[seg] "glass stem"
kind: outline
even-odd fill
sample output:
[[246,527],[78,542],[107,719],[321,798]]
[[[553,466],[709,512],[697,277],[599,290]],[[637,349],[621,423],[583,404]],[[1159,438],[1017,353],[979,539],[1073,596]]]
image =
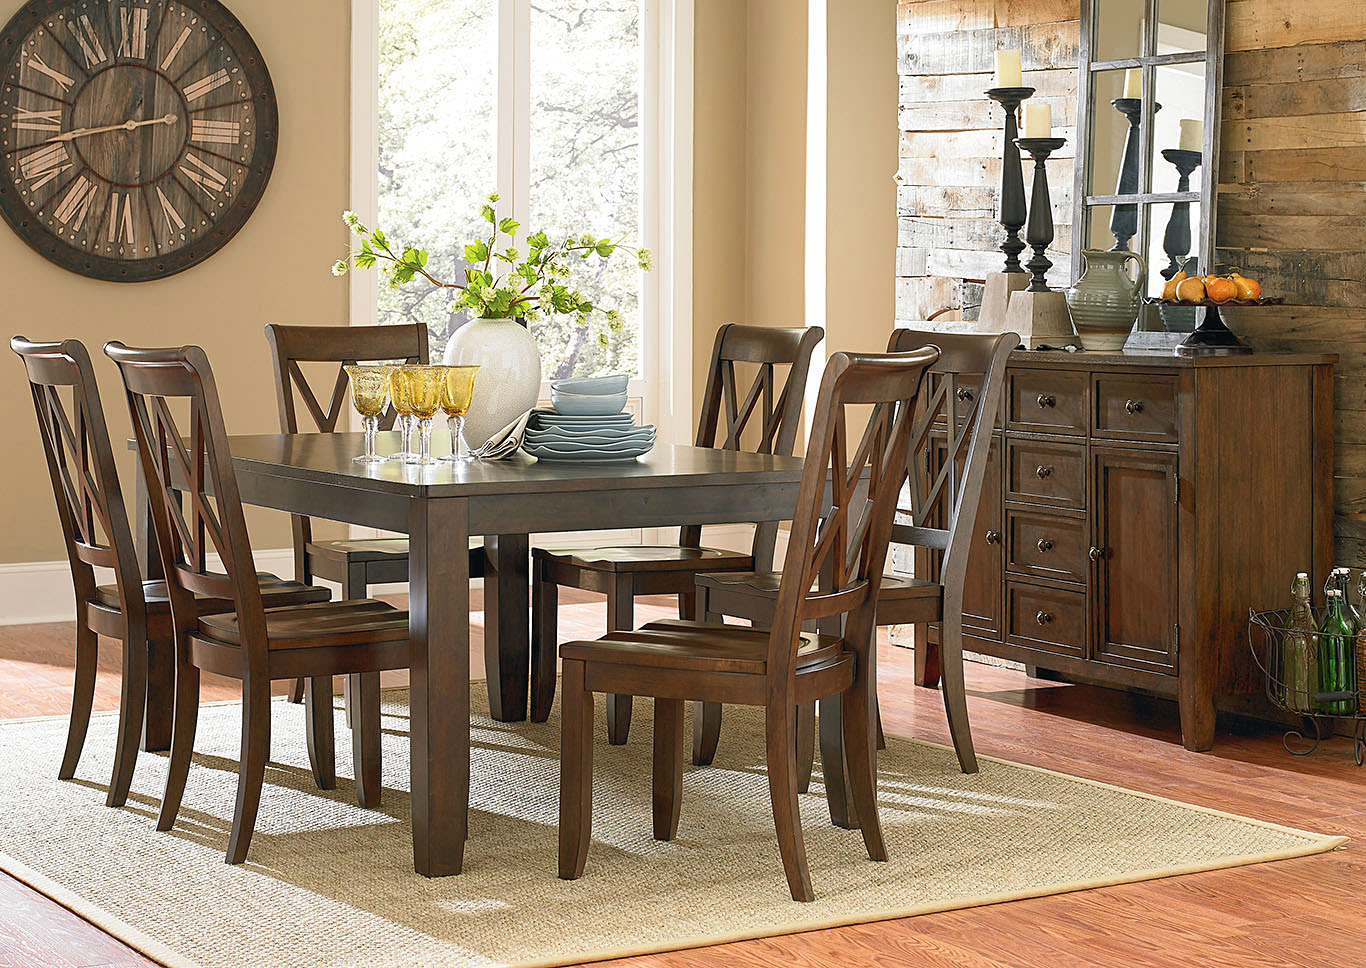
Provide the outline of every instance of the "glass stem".
[[448,425],[451,436],[451,451],[456,460],[464,460],[467,456],[462,436],[464,419],[464,415],[448,416]]
[[419,441],[418,462],[425,464],[431,462],[431,441],[433,420],[429,418],[420,418],[418,422]]
[[401,440],[400,453],[406,456],[412,453],[411,442],[413,417],[410,415],[400,415],[399,421],[400,425]]
[[372,462],[377,460],[376,447],[376,437],[378,426],[378,417],[371,416],[363,418],[365,456],[366,460]]

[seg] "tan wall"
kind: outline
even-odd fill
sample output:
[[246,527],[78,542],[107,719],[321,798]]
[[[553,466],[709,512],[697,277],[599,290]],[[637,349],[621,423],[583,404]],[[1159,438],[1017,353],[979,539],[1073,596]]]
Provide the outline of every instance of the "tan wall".
[[[0,232],[0,280],[5,296],[6,338],[18,332],[36,339],[79,338],[86,342],[94,358],[112,434],[120,442],[130,433],[116,373],[99,348],[115,337],[133,345],[202,344],[213,361],[230,433],[273,432],[278,428],[263,325],[269,321],[323,322],[347,320],[347,287],[326,269],[344,248],[346,236],[338,215],[347,205],[349,23],[336,0],[236,0],[231,7],[261,48],[275,84],[281,121],[279,151],[272,180],[254,216],[224,249],[201,265],[163,281],[122,285],[86,279],[56,267],[33,252],[6,226]],[[0,563],[64,559],[59,524],[21,363],[10,354],[0,381],[0,452],[7,454]],[[260,511],[252,520],[254,544],[259,548],[286,547],[290,541],[285,517]],[[132,491],[132,459],[117,443],[127,492]],[[10,0],[0,9],[0,22],[7,21],[19,4]]]

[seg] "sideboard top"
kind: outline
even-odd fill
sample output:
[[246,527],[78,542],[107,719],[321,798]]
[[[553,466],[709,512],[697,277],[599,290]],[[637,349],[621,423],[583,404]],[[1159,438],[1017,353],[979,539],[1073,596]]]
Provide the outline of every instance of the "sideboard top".
[[1113,367],[1134,367],[1153,368],[1296,366],[1335,364],[1339,358],[1333,354],[1260,352],[1226,355],[1178,356],[1167,350],[1111,352],[1098,351],[1028,350],[1020,349],[1011,354],[1010,361],[1012,365],[1054,365],[1082,368]]

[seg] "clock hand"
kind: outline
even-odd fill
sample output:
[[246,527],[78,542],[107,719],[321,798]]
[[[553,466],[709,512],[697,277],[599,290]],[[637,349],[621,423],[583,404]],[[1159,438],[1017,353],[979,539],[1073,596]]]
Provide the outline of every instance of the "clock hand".
[[80,138],[95,134],[121,130],[132,131],[143,126],[155,124],[173,124],[177,120],[174,114],[168,114],[161,117],[144,120],[130,120],[117,124],[91,128],[74,129],[48,139],[43,144],[70,142]]

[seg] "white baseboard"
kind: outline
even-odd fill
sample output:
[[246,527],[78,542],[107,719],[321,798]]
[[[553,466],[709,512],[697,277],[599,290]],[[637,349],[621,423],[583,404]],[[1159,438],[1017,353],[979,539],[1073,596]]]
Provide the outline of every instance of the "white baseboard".
[[[75,605],[69,565],[65,560],[0,564],[0,626],[72,621],[75,616]],[[640,532],[559,533],[532,537],[532,544],[567,548],[641,542]],[[744,525],[706,527],[702,543],[731,550],[744,550],[751,539],[752,528]],[[293,552],[288,548],[253,551],[256,568],[288,579],[294,575]],[[371,586],[369,594],[398,594],[408,591],[405,583]],[[96,569],[99,583],[113,583],[113,572],[107,569]],[[212,555],[209,568],[220,569],[222,564]],[[658,540],[676,540],[676,533],[669,529],[671,535]],[[332,587],[335,596],[341,592],[338,586],[319,581]],[[475,581],[475,588],[482,584],[481,579]]]

